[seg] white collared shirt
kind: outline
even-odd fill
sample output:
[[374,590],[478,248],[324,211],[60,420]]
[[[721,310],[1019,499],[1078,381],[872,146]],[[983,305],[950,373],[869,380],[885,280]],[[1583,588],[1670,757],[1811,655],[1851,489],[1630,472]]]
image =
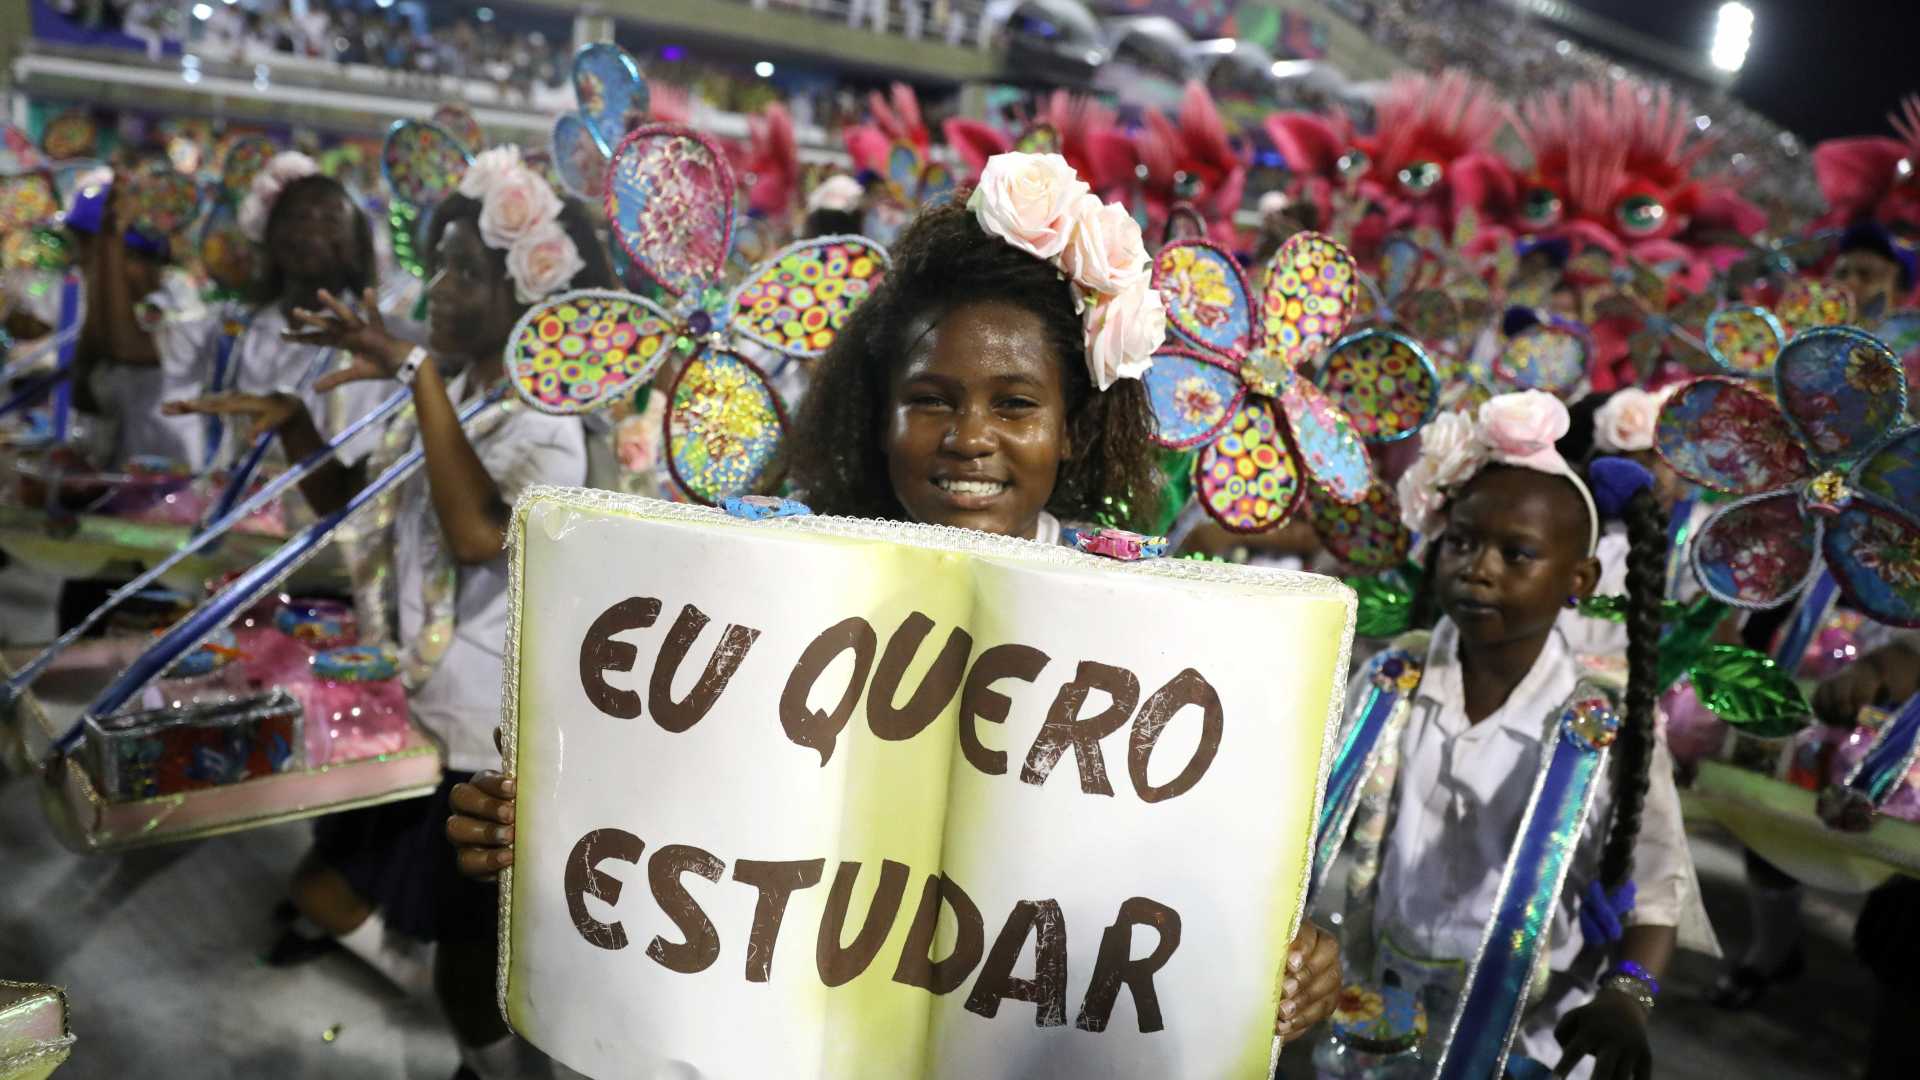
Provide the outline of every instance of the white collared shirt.
[[[1457,627],[1446,618],[1434,630],[1423,679],[1400,741],[1401,757],[1390,830],[1383,851],[1374,927],[1404,948],[1426,957],[1472,961],[1489,920],[1510,849],[1517,839],[1537,775],[1548,719],[1571,695],[1580,674],[1574,655],[1558,629],[1504,704],[1476,725],[1466,719]],[[1638,897],[1628,924],[1679,926],[1683,907],[1698,900],[1671,762],[1663,739],[1657,741],[1650,767],[1650,785],[1637,839],[1633,875]],[[1581,893],[1596,878],[1613,804],[1610,771],[1601,780],[1549,930],[1550,966],[1556,974],[1568,972],[1583,943],[1577,921]],[[1590,985],[1550,987],[1548,998],[1527,1015],[1522,1032],[1529,1053],[1551,1066],[1559,1057],[1550,1033],[1557,1017],[1591,997]],[[1357,678],[1348,698],[1351,706],[1365,690]]]

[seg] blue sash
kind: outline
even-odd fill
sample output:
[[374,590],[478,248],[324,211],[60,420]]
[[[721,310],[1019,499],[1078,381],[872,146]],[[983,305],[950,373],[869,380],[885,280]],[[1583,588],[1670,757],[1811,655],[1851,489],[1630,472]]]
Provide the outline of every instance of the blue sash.
[[1372,774],[1382,749],[1389,745],[1403,723],[1412,697],[1420,682],[1424,660],[1405,649],[1393,648],[1373,658],[1366,667],[1369,686],[1365,700],[1349,723],[1329,774],[1316,833],[1309,895],[1316,891],[1344,844],[1368,777]]
[[1548,739],[1519,836],[1504,870],[1491,919],[1468,973],[1466,987],[1434,1076],[1436,1080],[1485,1080],[1501,1076],[1511,1043],[1518,1028],[1536,966],[1546,948],[1552,916],[1579,839],[1618,724],[1607,696],[1591,684],[1582,682],[1559,712],[1553,736]]
[[1829,571],[1823,566],[1814,581],[1801,596],[1791,618],[1784,627],[1772,658],[1776,666],[1790,676],[1796,673],[1804,657],[1807,648],[1832,611],[1837,597],[1837,583]]
[[1883,725],[1865,756],[1850,772],[1842,783],[1844,787],[1868,800],[1877,808],[1885,803],[1908,775],[1920,752],[1920,693],[1906,702],[1894,716]]

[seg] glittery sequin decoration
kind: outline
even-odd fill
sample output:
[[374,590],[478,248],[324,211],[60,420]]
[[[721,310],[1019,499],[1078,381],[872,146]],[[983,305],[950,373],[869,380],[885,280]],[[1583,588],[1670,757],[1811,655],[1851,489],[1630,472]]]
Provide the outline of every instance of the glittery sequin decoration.
[[1764,308],[1747,306],[1722,309],[1708,318],[1706,332],[1709,354],[1720,367],[1732,374],[1757,378],[1770,374],[1784,340],[1784,331],[1778,319]]
[[245,289],[253,281],[254,247],[239,226],[235,209],[230,202],[221,202],[208,214],[199,227],[198,240],[201,262],[209,276],[219,288],[236,292]]
[[257,135],[240,135],[231,137],[220,144],[219,161],[221,184],[229,198],[237,200],[245,197],[254,178],[279,151],[272,139]]
[[1392,491],[1384,484],[1376,483],[1369,488],[1365,500],[1356,504],[1343,504],[1315,493],[1310,496],[1311,523],[1327,551],[1346,564],[1364,570],[1384,570],[1400,565],[1410,553],[1412,534],[1403,523]]
[[1303,379],[1295,379],[1283,390],[1279,400],[1293,434],[1293,439],[1306,470],[1325,492],[1338,502],[1352,504],[1364,500],[1372,483],[1371,465],[1366,451],[1343,411],[1326,397],[1317,387]]
[[1331,350],[1317,378],[1318,384],[1347,414],[1356,432],[1369,443],[1393,442],[1413,434],[1430,419],[1439,406],[1439,380],[1423,349],[1411,338],[1391,331],[1367,330],[1344,338]]
[[1233,416],[1228,428],[1202,449],[1196,459],[1194,479],[1197,496],[1205,511],[1229,531],[1244,533],[1261,532],[1282,523],[1293,510],[1303,491],[1297,465],[1281,434],[1272,404],[1265,398],[1250,397]]
[[437,107],[430,118],[432,123],[446,131],[470,154],[476,154],[486,148],[485,133],[472,113],[464,104],[449,102]]
[[1589,348],[1586,336],[1577,325],[1559,319],[1534,324],[1511,338],[1495,365],[1495,376],[1513,389],[1538,389],[1565,399],[1574,393],[1585,380]]
[[1807,278],[1796,278],[1785,289],[1775,311],[1790,336],[1811,328],[1844,325],[1853,319],[1854,303],[1851,293],[1843,287]]
[[190,222],[197,212],[199,201],[198,187],[193,178],[174,171],[170,165],[155,164],[138,170],[131,179],[132,223],[135,229],[148,236],[158,238],[170,236]]
[[393,196],[419,208],[431,207],[456,189],[469,161],[466,152],[450,134],[434,125],[416,121],[400,121],[389,130],[382,148],[382,175]]
[[667,456],[673,479],[695,500],[710,506],[730,495],[748,494],[759,484],[777,456],[785,423],[776,394],[758,369],[744,358],[732,353],[709,352],[696,357],[684,367],[672,390],[667,416]]
[[859,237],[835,237],[795,244],[779,252],[736,290],[728,305],[734,329],[747,338],[795,356],[810,358],[820,356],[832,343],[851,312],[878,285],[885,269],[885,255],[871,242]]
[[1811,475],[1813,468],[1793,431],[1774,403],[1739,381],[1720,377],[1703,377],[1681,386],[1662,407],[1656,424],[1655,447],[1663,459],[1683,477],[1722,493],[1749,494],[1780,488]]
[[48,122],[42,134],[41,148],[51,160],[60,161],[93,156],[97,150],[98,130],[90,115],[82,110],[70,110],[55,117]]
[[520,397],[535,409],[556,414],[582,414],[632,392],[653,373],[668,354],[675,332],[669,315],[641,298],[620,293],[589,290],[564,294],[532,308],[519,320],[505,350],[507,373]]
[[61,209],[50,178],[43,173],[33,172],[0,178],[0,233],[8,233],[50,221]]
[[1852,328],[1820,327],[1800,333],[1781,351],[1775,366],[1776,394],[1781,407],[1805,437],[1806,443],[1823,465],[1848,463],[1881,441],[1902,418],[1905,408],[1905,377],[1899,359],[1877,339]]
[[1920,525],[1910,518],[1873,505],[1857,503],[1826,523],[1824,550],[1829,568],[1848,600],[1872,618],[1891,625],[1906,627],[1920,626]]
[[564,187],[580,197],[596,201],[604,200],[611,161],[601,149],[585,121],[575,114],[569,113],[557,118],[552,135],[554,165]]
[[1318,233],[1303,232],[1290,237],[1273,257],[1265,292],[1263,311],[1264,347],[1288,367],[1299,367],[1342,333],[1353,310],[1357,289],[1355,268],[1350,255],[1340,244]]
[[581,48],[573,60],[572,77],[579,113],[599,142],[602,155],[610,155],[632,125],[644,119],[651,104],[648,89],[633,58],[617,44],[598,43]]
[[733,173],[719,147],[689,128],[651,123],[632,131],[614,153],[607,195],[608,215],[617,241],[629,257],[654,280],[677,297],[695,291],[721,276],[731,242]]
[[1920,310],[1907,309],[1893,312],[1875,328],[1874,334],[1900,357],[1906,375],[1908,418],[1920,423]]
[[1704,523],[1691,548],[1696,577],[1704,589],[1715,598],[1740,607],[1771,607],[1789,598],[1803,586],[1813,571],[1817,540],[1815,525],[1804,517],[1797,493],[1779,492],[1743,499],[1718,511]]
[[1156,256],[1153,281],[1163,300],[1170,328],[1190,342],[1232,356],[1244,355],[1250,347],[1252,331],[1251,293],[1235,261],[1225,252],[1204,242],[1191,241],[1166,246]]
[[1458,304],[1445,293],[1435,289],[1427,289],[1416,292],[1396,305],[1396,313],[1400,324],[1417,340],[1430,343],[1450,343],[1460,332],[1462,320]]
[[1174,449],[1190,448],[1215,436],[1239,407],[1245,390],[1236,372],[1203,353],[1169,349],[1155,354],[1154,363],[1143,377],[1156,423],[1155,440],[1162,446]]

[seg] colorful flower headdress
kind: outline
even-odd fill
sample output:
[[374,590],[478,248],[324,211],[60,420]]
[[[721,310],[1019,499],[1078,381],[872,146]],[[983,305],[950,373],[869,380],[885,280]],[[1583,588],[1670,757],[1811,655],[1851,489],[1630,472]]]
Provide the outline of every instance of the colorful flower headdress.
[[559,221],[563,203],[545,179],[523,161],[518,146],[507,145],[478,154],[459,182],[458,193],[482,203],[478,224],[483,243],[506,254],[507,270],[515,285],[516,300],[532,305],[564,288],[587,263]]
[[1484,468],[1495,464],[1527,469],[1568,479],[1581,496],[1588,512],[1589,533],[1588,556],[1597,548],[1600,518],[1593,496],[1584,479],[1559,453],[1554,444],[1568,431],[1571,422],[1565,405],[1553,395],[1537,389],[1493,396],[1474,413],[1448,411],[1431,422],[1423,432],[1420,458],[1401,477],[1396,488],[1405,525],[1426,537],[1437,536],[1445,525],[1444,508],[1453,495]]
[[1104,391],[1120,378],[1139,379],[1146,373],[1165,338],[1166,314],[1160,297],[1153,289],[1140,227],[1120,203],[1103,203],[1059,154],[1007,153],[990,158],[967,205],[984,231],[1016,248],[1052,263],[1071,284],[1076,310],[1082,313],[1089,370],[1097,389]]
[[1204,241],[1181,241],[1160,250],[1153,275],[1177,341],[1158,352],[1147,378],[1159,445],[1171,449],[1198,448],[1192,478],[1201,507],[1227,530],[1243,533],[1263,532],[1284,523],[1306,496],[1309,479],[1328,505],[1317,502],[1313,522],[1331,551],[1351,563],[1390,564],[1406,547],[1387,505],[1392,497],[1375,484],[1364,441],[1387,443],[1409,436],[1437,407],[1438,382],[1422,351],[1406,337],[1379,329],[1342,337],[1355,308],[1358,275],[1348,251],[1322,234],[1301,232],[1288,239],[1272,259],[1258,303],[1232,255]]
[[790,359],[818,357],[832,344],[851,309],[869,295],[888,267],[884,251],[861,236],[826,237],[790,245],[758,265],[731,292],[720,285],[734,239],[734,174],[724,153],[707,137],[675,124],[647,124],[630,132],[613,153],[607,185],[606,213],[616,240],[633,264],[673,299],[671,308],[631,293],[587,289],[555,296],[527,312],[508,339],[507,371],[520,397],[537,410],[560,414],[584,413],[632,396],[670,358],[677,364],[663,419],[667,463],[675,483],[693,500],[711,505],[755,490],[777,462],[786,420],[780,398],[761,369],[735,348],[743,339]]
[[1878,340],[1854,328],[1824,327],[1802,332],[1780,350],[1772,369],[1773,396],[1757,393],[1747,382],[1724,376],[1705,376],[1681,385],[1660,410],[1655,448],[1674,470],[1697,484],[1738,497],[1703,523],[1689,553],[1702,589],[1719,601],[1746,608],[1772,608],[1794,597],[1825,568],[1854,606],[1877,620],[1902,627],[1920,623],[1920,429],[1900,430],[1907,398],[1900,358]]
[[584,46],[573,58],[572,81],[578,108],[557,118],[552,135],[555,165],[564,184],[583,199],[604,199],[611,156],[629,128],[646,117],[651,106],[650,90],[632,56],[616,44],[600,43]]

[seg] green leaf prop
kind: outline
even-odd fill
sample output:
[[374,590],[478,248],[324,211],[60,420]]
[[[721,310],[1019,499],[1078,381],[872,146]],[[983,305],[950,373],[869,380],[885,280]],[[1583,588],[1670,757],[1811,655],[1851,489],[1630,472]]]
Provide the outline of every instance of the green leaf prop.
[[1744,646],[1714,645],[1688,669],[1699,701],[1731,726],[1759,738],[1781,738],[1794,734],[1807,724],[1812,708],[1797,684],[1766,655]]
[[1659,690],[1664,692],[1680,679],[1713,644],[1713,636],[1727,607],[1707,596],[1701,596],[1686,607],[1679,619],[1670,625],[1661,640],[1657,672]]
[[1365,577],[1348,580],[1347,584],[1354,589],[1358,597],[1358,605],[1355,634],[1367,638],[1388,639],[1405,632],[1410,628],[1414,594],[1412,589],[1387,577]]
[[[1630,598],[1624,595],[1597,595],[1580,601],[1577,608],[1583,616],[1616,623],[1623,623],[1627,620],[1631,606]],[[1662,622],[1671,622],[1682,617],[1689,610],[1687,606],[1673,601],[1667,601],[1662,605],[1661,616]]]

